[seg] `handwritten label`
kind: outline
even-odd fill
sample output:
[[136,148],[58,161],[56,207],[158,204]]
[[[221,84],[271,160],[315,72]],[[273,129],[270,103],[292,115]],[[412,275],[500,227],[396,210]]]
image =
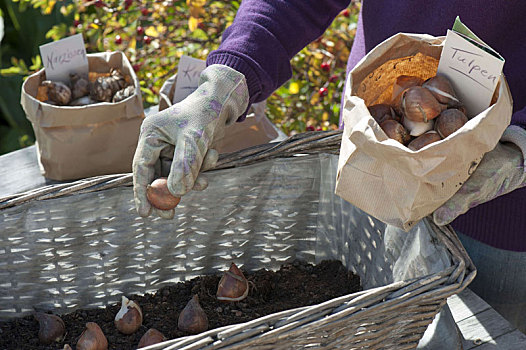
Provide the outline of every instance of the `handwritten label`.
[[469,117],[476,115],[488,108],[493,94],[502,72],[504,61],[500,56],[497,57],[488,51],[493,51],[490,47],[485,48],[482,42],[475,44],[471,39],[453,31],[448,30],[444,46],[439,63],[437,73],[446,76],[451,82],[456,93],[460,100],[465,106]]
[[172,102],[175,104],[183,100],[194,91],[197,89],[201,72],[206,68],[206,62],[202,60],[197,59],[187,56],[183,55],[180,60],[178,66],[178,70],[173,100]]
[[74,73],[87,76],[89,71],[88,61],[82,34],[78,34],[51,43],[40,46],[40,53],[45,69],[47,80],[60,81],[65,83],[69,83],[69,74]]

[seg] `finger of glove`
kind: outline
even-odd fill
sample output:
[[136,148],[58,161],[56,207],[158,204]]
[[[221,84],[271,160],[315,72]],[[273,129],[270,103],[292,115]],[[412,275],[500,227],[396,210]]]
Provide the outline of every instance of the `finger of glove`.
[[164,148],[160,155],[161,165],[161,176],[164,177],[168,177],[170,172],[174,154],[175,147],[173,145],[169,145],[171,146]]
[[170,173],[168,177],[168,188],[172,195],[179,197],[183,196],[192,189],[201,168],[206,150],[204,143],[200,148],[197,143],[190,137],[186,137],[178,141],[175,151]]
[[175,212],[175,210],[174,209],[166,210],[161,210],[154,207],[152,207],[153,214],[158,216],[163,219],[168,220],[173,219]]
[[208,186],[208,180],[205,174],[200,174],[195,181],[192,190],[198,191],[202,191],[206,189]]
[[151,211],[151,206],[146,198],[147,186],[154,180],[156,169],[159,164],[159,155],[163,147],[163,144],[152,136],[146,136],[140,138],[134,157],[132,166],[133,172],[134,194],[134,198],[138,214],[143,217],[148,217]]
[[219,156],[219,154],[217,150],[213,149],[209,149],[206,154],[201,167],[201,172],[214,168],[218,160]]
[[493,150],[485,154],[482,160],[474,172],[454,195],[433,213],[433,220],[438,225],[443,225],[448,224],[461,215],[465,213],[470,209],[503,194],[507,193],[517,187],[516,180],[520,175],[521,172],[516,165],[522,161],[521,152],[513,147],[504,145],[499,143]]

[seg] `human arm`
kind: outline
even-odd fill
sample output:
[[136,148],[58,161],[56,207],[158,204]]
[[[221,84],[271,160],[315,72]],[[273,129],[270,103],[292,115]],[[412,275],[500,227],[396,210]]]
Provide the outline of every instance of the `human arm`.
[[[306,1],[300,0],[280,1],[244,0],[232,25],[226,31],[220,48],[209,56],[206,68],[201,78],[205,77],[205,84],[183,101],[155,115],[148,117],[143,124],[133,164],[135,203],[140,216],[148,216],[153,209],[146,199],[147,185],[163,173],[163,165],[169,166],[168,189],[172,195],[180,197],[192,189],[204,189],[207,181],[200,181],[198,175],[204,169],[203,164],[210,168],[214,162],[213,142],[221,134],[227,120],[234,120],[246,113],[251,103],[263,100],[291,76],[290,59],[307,44],[321,35],[341,9],[345,7],[349,0]],[[211,122],[209,117],[210,103],[215,100],[221,100],[221,106],[216,106],[218,117]],[[154,210],[164,218],[173,218],[173,211]],[[226,69],[230,73],[226,75],[217,73]],[[232,76],[241,83],[232,84]]]
[[241,4],[238,12],[232,25],[225,30],[222,43],[219,48],[211,53],[207,59],[207,64],[225,64],[244,74],[246,78],[249,91],[249,104],[263,100],[290,78],[292,73],[290,62],[293,56],[311,42],[318,38],[327,29],[339,12],[349,5],[350,0],[327,0],[323,1],[301,0],[281,0],[277,1],[259,0],[244,0]]

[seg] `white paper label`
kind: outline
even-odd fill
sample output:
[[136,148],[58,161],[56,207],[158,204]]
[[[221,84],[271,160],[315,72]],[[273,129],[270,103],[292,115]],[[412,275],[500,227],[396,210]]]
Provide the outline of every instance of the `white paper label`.
[[187,56],[183,55],[179,61],[178,70],[176,81],[175,89],[173,98],[172,103],[177,103],[183,100],[194,91],[197,89],[201,72],[206,68],[206,61],[197,59]]
[[498,58],[470,42],[463,36],[453,31],[448,30],[442,53],[440,59],[437,73],[445,76],[450,80],[459,99],[465,106],[469,117],[475,116],[490,106],[491,99],[503,69],[504,60]]
[[69,83],[69,77],[70,73],[75,73],[87,76],[89,72],[89,66],[82,34],[77,34],[51,43],[40,46],[40,50],[42,61],[45,67],[46,79],[54,81],[60,81],[65,83]]

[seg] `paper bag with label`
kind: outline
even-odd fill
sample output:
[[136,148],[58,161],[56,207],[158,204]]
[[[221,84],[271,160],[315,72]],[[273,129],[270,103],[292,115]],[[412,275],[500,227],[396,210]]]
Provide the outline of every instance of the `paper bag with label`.
[[414,152],[387,136],[370,114],[367,107],[379,103],[391,103],[393,83],[399,75],[411,75],[426,79],[436,75],[444,39],[425,35],[399,33],[381,43],[362,59],[349,74],[345,91],[343,112],[344,126],[337,176],[336,194],[383,222],[408,230],[420,219],[430,214],[450,198],[468,178],[475,169],[485,153],[493,149],[511,120],[512,102],[510,91],[503,75],[499,77],[499,85],[494,96],[495,102],[472,118],[460,129],[446,138]]
[[90,73],[107,73],[112,68],[119,68],[124,75],[130,76],[135,88],[133,95],[117,103],[102,102],[83,106],[58,106],[42,102],[37,99],[38,89],[42,81],[47,78],[44,69],[28,77],[22,86],[21,103],[27,117],[31,122],[37,141],[38,160],[42,174],[48,178],[56,180],[69,180],[106,174],[130,172],[133,158],[144,114],[139,81],[129,61],[122,52],[106,52],[87,55]]
[[[215,149],[220,153],[228,153],[233,152],[253,146],[274,141],[278,139],[279,135],[271,121],[265,115],[266,102],[264,101],[252,105],[245,120],[240,123],[233,123],[226,128],[224,136],[215,141]],[[167,80],[163,85],[160,91],[160,98],[159,111],[163,110],[184,99],[198,87],[200,73],[206,68],[205,62],[191,57],[182,56],[178,68],[178,73]]]

